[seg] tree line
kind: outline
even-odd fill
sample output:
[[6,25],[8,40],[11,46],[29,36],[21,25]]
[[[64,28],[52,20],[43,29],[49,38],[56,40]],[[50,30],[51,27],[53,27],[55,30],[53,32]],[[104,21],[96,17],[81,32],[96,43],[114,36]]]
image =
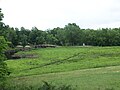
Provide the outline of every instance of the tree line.
[[75,23],[70,23],[63,28],[58,27],[53,29],[45,30],[47,31],[40,30],[36,27],[34,27],[30,30],[23,27],[19,28],[21,29],[15,28],[13,28],[9,26],[4,24],[5,23],[0,23],[0,36],[4,36],[4,37],[9,43],[12,47],[19,45],[25,46],[29,44],[32,45],[47,44],[51,44],[63,46],[68,46],[83,45],[81,44],[85,43],[85,45],[98,46],[119,46],[120,44],[120,28],[103,28],[95,30],[93,29],[82,29]]
[[9,45],[9,46],[14,47],[18,45],[22,45],[24,47],[29,44],[30,45],[48,44],[51,44],[63,46],[76,46],[83,45],[83,42],[85,45],[98,46],[119,46],[120,44],[120,28],[101,28],[96,30],[92,29],[82,29],[75,23],[69,23],[63,28],[58,27],[56,28],[43,31],[44,30],[40,30],[36,27],[32,27],[32,29],[27,29],[23,27],[19,28],[15,28],[8,26],[10,25],[5,25],[2,21],[3,15],[1,12],[0,17],[0,36],[4,36],[5,39]]

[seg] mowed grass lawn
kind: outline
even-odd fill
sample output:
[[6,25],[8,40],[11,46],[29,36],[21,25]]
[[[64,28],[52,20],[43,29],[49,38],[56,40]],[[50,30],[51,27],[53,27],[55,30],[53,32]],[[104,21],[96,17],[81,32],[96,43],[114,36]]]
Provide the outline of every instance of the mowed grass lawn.
[[59,47],[57,48],[49,48],[32,50],[30,51],[20,52],[17,54],[33,54],[37,57],[33,58],[26,58],[15,60],[10,60],[6,61],[12,73],[11,72],[11,77],[14,77],[13,80],[16,84],[23,84],[23,83],[27,85],[39,85],[42,81],[42,80],[50,82],[52,82],[55,84],[68,84],[73,86],[74,88],[77,84],[77,88],[75,89],[82,90],[99,90],[100,87],[100,90],[110,90],[119,90],[120,88],[120,47]]

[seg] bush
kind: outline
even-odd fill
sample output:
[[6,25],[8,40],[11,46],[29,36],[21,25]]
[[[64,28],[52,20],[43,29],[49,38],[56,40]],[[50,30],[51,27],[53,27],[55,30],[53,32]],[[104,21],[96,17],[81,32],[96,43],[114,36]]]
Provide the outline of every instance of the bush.
[[8,74],[8,70],[7,65],[4,61],[6,60],[4,53],[3,53],[7,47],[7,43],[4,38],[5,37],[0,36],[0,81],[4,80],[5,78]]
[[17,49],[13,50],[15,49],[11,50],[7,50],[4,52],[7,59],[12,59],[13,57],[11,56],[18,52],[18,50]]
[[39,90],[73,90],[71,86],[69,85],[56,86],[44,81],[43,83],[45,83],[39,88],[37,89]]
[[73,89],[70,85],[66,85],[56,86],[44,81],[42,86],[41,84],[38,88],[33,86],[17,85],[15,86],[10,86],[6,83],[7,84],[3,84],[0,86],[0,90],[73,90]]

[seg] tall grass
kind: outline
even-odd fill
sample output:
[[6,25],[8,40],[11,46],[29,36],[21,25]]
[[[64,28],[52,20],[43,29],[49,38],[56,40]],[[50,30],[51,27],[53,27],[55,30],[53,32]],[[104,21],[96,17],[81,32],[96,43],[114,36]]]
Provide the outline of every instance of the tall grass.
[[82,69],[93,68],[104,67],[111,66],[115,66],[120,65],[120,47],[62,47],[58,48],[52,48],[40,49],[34,50],[27,52],[19,52],[18,54],[24,53],[25,54],[34,54],[38,56],[35,58],[26,58],[15,60],[8,60],[7,63],[9,68],[10,68],[12,73],[11,76],[19,76],[35,74],[42,74],[47,73],[60,72],[76,70]]
[[38,49],[30,51],[20,52],[16,54],[32,54],[38,56],[34,58],[24,58],[16,60],[10,60],[6,61],[10,70],[11,70],[11,76],[10,74],[11,80],[12,80],[10,84],[11,88],[16,88],[12,90],[18,89],[17,88],[17,87],[22,88],[28,90],[33,89],[37,90],[38,88],[43,87],[40,85],[44,85],[46,84],[42,84],[42,81],[52,82],[53,84],[47,83],[59,90],[58,87],[67,86],[71,85],[72,90],[74,86],[78,85],[77,86],[76,90],[119,90],[120,88],[120,47],[61,47],[57,48],[52,48]]
[[[74,88],[69,85],[60,85],[62,86],[57,85],[57,86],[49,83],[45,81],[43,81],[43,84],[35,87],[36,86],[28,86],[21,84],[23,85],[9,85],[8,83],[6,84],[0,84],[0,90],[75,90],[75,88],[73,89]],[[7,84],[8,84],[8,85],[7,86]]]

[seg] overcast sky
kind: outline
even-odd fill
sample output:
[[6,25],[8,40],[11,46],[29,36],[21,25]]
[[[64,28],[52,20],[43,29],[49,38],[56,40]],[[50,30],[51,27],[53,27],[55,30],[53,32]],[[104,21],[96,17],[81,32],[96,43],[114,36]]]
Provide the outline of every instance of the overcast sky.
[[63,27],[69,23],[75,23],[81,27],[79,28],[95,28],[93,29],[104,27],[112,27],[110,28],[116,27],[120,27],[120,0],[0,0],[0,8],[2,8],[2,12],[4,13],[4,23],[9,25],[12,27],[16,27],[20,28],[22,26],[26,28],[30,29],[35,26],[42,30],[51,29],[57,27]]

